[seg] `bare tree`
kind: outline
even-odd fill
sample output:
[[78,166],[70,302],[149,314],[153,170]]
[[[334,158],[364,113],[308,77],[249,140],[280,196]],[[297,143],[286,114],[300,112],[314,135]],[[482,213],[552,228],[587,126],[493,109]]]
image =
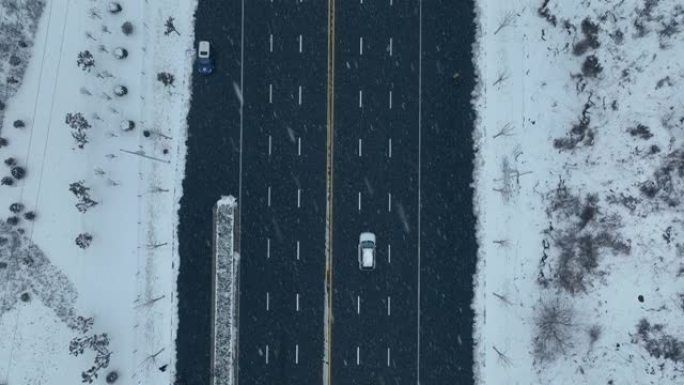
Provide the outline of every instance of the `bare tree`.
[[164,35],[168,36],[169,34],[174,33],[175,33],[180,36],[180,34],[177,30],[174,24],[175,19],[172,17],[170,17],[166,20],[165,25],[165,30]]
[[493,34],[495,35],[499,32],[504,28],[508,26],[513,22],[515,18],[515,14],[511,11],[508,11],[499,22],[497,29],[495,30]]
[[555,359],[559,353],[564,354],[569,347],[572,346],[571,339],[573,325],[574,311],[571,307],[557,299],[550,303],[542,303],[535,320],[536,329],[536,335],[534,339],[534,355],[536,360],[540,361],[551,361]]

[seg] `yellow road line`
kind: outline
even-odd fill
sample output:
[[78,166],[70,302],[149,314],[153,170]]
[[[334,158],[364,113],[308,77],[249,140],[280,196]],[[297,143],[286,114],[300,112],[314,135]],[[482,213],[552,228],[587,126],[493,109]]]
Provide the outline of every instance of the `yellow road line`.
[[332,313],[333,277],[332,271],[333,263],[333,186],[333,156],[334,128],[334,61],[335,57],[334,53],[335,49],[335,0],[328,0],[328,24],[327,61],[327,139],[326,180],[326,258],[325,277],[326,287],[325,348],[324,379],[325,385],[329,385],[332,383],[331,374],[332,358],[331,354],[333,311]]

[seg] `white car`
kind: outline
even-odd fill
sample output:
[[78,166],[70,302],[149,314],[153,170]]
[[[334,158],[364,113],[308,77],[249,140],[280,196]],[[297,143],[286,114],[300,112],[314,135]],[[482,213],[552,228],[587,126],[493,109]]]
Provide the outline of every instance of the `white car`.
[[358,256],[359,268],[362,270],[373,270],[375,267],[375,260],[376,238],[375,234],[368,232],[364,232],[360,234],[359,240],[358,251]]

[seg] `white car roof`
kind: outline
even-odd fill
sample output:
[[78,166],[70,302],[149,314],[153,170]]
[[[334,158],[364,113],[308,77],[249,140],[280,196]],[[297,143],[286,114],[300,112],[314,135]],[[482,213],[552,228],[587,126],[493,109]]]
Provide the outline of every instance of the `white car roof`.
[[[210,54],[210,43],[207,41],[200,41],[198,45],[198,56],[201,58],[209,58]],[[206,55],[202,54],[206,51]]]
[[373,250],[369,248],[363,248],[362,251],[362,263],[363,267],[373,267],[374,263],[373,258]]

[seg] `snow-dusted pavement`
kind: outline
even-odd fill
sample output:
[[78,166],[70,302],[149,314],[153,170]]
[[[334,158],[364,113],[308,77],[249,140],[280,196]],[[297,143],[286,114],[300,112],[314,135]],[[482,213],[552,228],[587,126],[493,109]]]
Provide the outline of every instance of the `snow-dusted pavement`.
[[[0,383],[17,384],[78,383],[93,363],[98,349],[102,357],[110,353],[107,366],[97,362],[99,378],[115,370],[121,383],[172,383],[175,367],[176,299],[175,289],[178,264],[176,232],[176,213],[184,167],[186,127],[193,40],[194,1],[168,0],[153,2],[121,1],[122,12],[109,14],[106,1],[48,0],[35,37],[32,58],[18,93],[8,101],[0,136],[8,139],[9,145],[0,149],[3,161],[11,156],[27,175],[12,186],[0,186],[0,208],[3,220],[13,215],[8,209],[13,202],[23,203],[24,210],[37,213],[33,222],[20,217],[18,225],[0,227],[0,237],[21,242],[21,248],[0,247],[0,262],[8,263],[0,275]],[[86,132],[88,142],[79,149],[65,120],[68,113],[81,113],[91,126]],[[107,333],[109,344],[86,345],[84,354],[76,356],[68,354],[71,340],[77,337],[84,338]],[[76,208],[77,198],[69,189],[70,184],[81,181],[88,195],[96,204],[83,213]],[[77,55],[86,49],[94,56],[95,64],[88,72],[76,66]],[[78,234],[90,234],[91,244],[83,250],[74,243]],[[174,74],[174,84],[166,86],[156,79],[159,71]],[[117,46],[125,48],[129,56],[120,61],[111,54]],[[77,317],[94,318],[92,327],[78,327]],[[165,20],[173,16],[176,32],[165,34]],[[113,93],[116,85],[124,85],[129,93],[119,98]],[[120,130],[121,121],[135,121],[134,130]],[[122,23],[129,21],[134,29],[130,35],[123,34]],[[13,128],[14,120],[25,121],[25,128]],[[10,175],[10,168],[2,164],[2,176]]]
[[681,89],[684,79],[684,34],[680,32],[684,17],[682,2],[663,0],[594,1],[518,0],[503,2],[478,0],[478,36],[474,60],[481,78],[475,101],[478,117],[475,136],[479,152],[476,161],[476,211],[478,215],[479,263],[476,279],[476,371],[478,384],[681,384],[684,367],[684,281],[681,277],[684,252],[682,213],[684,186],[684,99]]

